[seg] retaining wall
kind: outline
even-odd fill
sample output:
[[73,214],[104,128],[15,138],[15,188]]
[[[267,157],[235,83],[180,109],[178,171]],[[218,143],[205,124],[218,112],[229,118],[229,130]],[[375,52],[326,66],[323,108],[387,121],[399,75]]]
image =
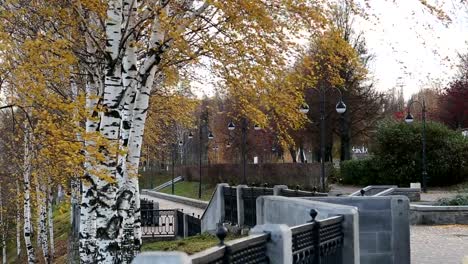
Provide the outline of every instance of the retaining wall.
[[359,197],[308,197],[303,199],[353,206],[358,209],[359,219],[360,255],[362,264],[388,263],[393,264],[410,264],[410,241],[409,218],[409,201],[407,197],[403,196],[371,196]]
[[410,207],[410,223],[413,225],[436,225],[459,224],[463,224],[468,225],[468,206],[440,206],[418,205],[413,205],[413,203]]

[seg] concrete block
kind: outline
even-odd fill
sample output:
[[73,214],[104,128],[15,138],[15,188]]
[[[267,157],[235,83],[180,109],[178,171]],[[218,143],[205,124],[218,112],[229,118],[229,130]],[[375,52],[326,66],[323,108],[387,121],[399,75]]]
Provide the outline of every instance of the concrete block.
[[273,194],[274,196],[278,196],[280,195],[282,190],[288,189],[288,186],[284,185],[275,185],[273,188]]
[[372,253],[377,253],[377,234],[374,232],[360,232],[360,250],[362,255]]
[[377,247],[377,252],[386,252],[391,253],[392,249],[392,233],[390,232],[380,232],[378,233],[377,234],[377,242],[376,249]]
[[[390,254],[393,264],[410,264],[410,247],[409,224],[409,199],[404,196],[379,196],[375,197],[361,196],[355,196],[351,197],[308,197],[303,199],[313,200],[337,204],[353,206],[357,207],[359,212],[359,224],[360,236],[365,236],[360,238],[361,263],[377,263],[382,264],[379,262],[373,262],[376,258],[376,254],[384,254],[379,256],[387,261],[387,255]],[[374,236],[368,233],[375,233],[375,249],[371,243],[366,240],[374,241]],[[390,239],[384,235],[382,233],[390,234]]]
[[291,198],[279,196],[261,196],[256,200],[257,212],[257,224],[285,224],[291,227],[303,224],[311,220],[309,213],[311,208],[318,210],[317,220],[325,219],[333,216],[344,215],[343,230],[344,234],[343,251],[343,263],[359,263],[360,256],[359,249],[359,220],[357,208],[350,206],[326,203],[298,198]]
[[250,234],[259,234],[267,232],[270,233],[270,240],[267,245],[267,255],[271,264],[275,264],[292,263],[293,260],[292,255],[292,235],[290,227],[286,225],[278,224],[266,224],[264,225],[258,225],[251,229]]
[[132,262],[132,264],[152,264],[156,263],[173,264],[191,264],[191,261],[187,254],[182,252],[166,252],[157,251],[153,252],[146,252],[138,254],[136,257]]
[[215,233],[217,228],[217,224],[224,220],[224,211],[225,211],[224,207],[225,203],[224,204],[223,188],[224,186],[228,187],[229,185],[225,183],[222,183],[217,185],[215,192],[207,207],[202,216],[201,221],[201,229],[202,233],[205,232]]
[[370,254],[366,259],[362,260],[361,259],[361,264],[391,264],[395,263],[392,255],[390,254]]

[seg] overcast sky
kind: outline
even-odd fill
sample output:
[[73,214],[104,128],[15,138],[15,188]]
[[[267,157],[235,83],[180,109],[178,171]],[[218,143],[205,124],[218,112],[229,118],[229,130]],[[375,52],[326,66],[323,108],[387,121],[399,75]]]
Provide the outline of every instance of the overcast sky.
[[364,30],[369,48],[376,58],[371,69],[380,90],[386,90],[396,86],[403,86],[405,98],[425,87],[430,87],[434,82],[447,83],[456,73],[457,53],[468,51],[468,13],[463,6],[456,6],[458,1],[446,0],[437,2],[452,20],[449,24],[445,25],[420,4],[419,0],[370,0],[372,18],[366,21],[358,19],[355,26],[357,30]]
[[[371,66],[370,71],[376,83],[377,89],[384,91],[396,87],[403,87],[404,96],[408,99],[411,95],[418,92],[421,88],[432,87],[434,83],[445,84],[451,80],[456,72],[457,54],[468,52],[468,11],[464,4],[460,4],[458,0],[428,0],[428,2],[437,4],[451,19],[451,23],[446,23],[438,19],[432,14],[417,0],[357,0],[369,3],[370,7],[367,11],[369,18],[365,20],[357,16],[354,27],[356,31],[363,31],[367,41],[368,48],[375,58]],[[213,96],[213,80],[211,75],[206,71],[198,69],[197,74],[201,81],[192,83],[198,96],[205,94]]]

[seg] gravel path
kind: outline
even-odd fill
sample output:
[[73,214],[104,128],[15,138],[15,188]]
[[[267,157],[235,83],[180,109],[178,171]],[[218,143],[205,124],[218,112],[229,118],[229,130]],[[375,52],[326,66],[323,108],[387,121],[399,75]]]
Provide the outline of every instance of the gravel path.
[[193,207],[183,204],[170,201],[150,196],[146,195],[140,195],[141,199],[145,199],[153,201],[158,203],[159,205],[159,209],[182,209],[184,213],[193,214],[196,216],[200,216],[201,217],[204,211],[204,210],[199,208]]
[[411,252],[412,264],[461,264],[464,257],[468,256],[468,225],[448,225],[444,226],[411,226]]

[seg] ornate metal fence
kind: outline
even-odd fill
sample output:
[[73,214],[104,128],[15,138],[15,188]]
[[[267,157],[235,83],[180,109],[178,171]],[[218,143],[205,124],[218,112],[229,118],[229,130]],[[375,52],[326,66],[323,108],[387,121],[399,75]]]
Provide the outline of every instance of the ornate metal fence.
[[235,240],[224,244],[224,239],[226,235],[226,229],[223,227],[217,231],[217,235],[220,239],[220,243],[218,247],[211,248],[202,252],[196,254],[192,256],[192,264],[241,264],[248,263],[257,264],[255,263],[266,264],[270,262],[266,255],[267,247],[267,243],[270,238],[270,234],[266,234],[252,235],[248,237]]
[[141,217],[142,225],[141,223],[142,235],[144,237],[175,237],[177,234],[177,210],[165,210],[145,209],[141,209]]
[[309,223],[291,228],[292,238],[293,264],[338,264],[342,263],[342,255],[343,233],[342,228],[343,216],[338,216],[319,221],[314,220],[317,214],[316,210],[311,210],[312,221]]
[[187,223],[188,233],[187,231],[188,236],[193,236],[201,233],[201,220],[199,216],[198,217],[187,215]]
[[266,186],[262,188],[257,187],[253,187],[243,188],[242,191],[242,197],[244,204],[244,224],[247,226],[252,227],[256,225],[256,199],[260,196],[269,195],[273,195],[273,189],[271,188],[267,188]]
[[227,223],[236,224],[238,223],[237,214],[237,197],[236,188],[234,187],[223,187],[223,193],[225,205],[224,213],[225,213],[224,221]]

